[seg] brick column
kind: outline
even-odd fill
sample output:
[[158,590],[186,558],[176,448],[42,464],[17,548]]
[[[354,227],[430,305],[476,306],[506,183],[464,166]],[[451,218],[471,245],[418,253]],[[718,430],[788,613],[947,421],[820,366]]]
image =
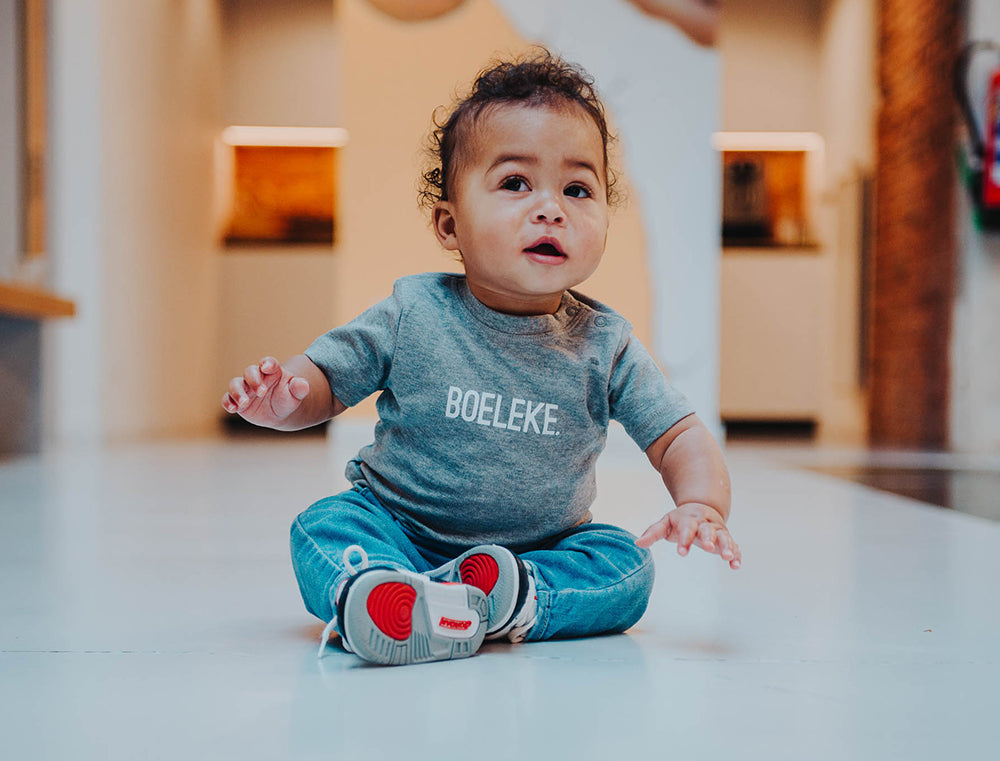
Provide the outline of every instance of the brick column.
[[948,425],[950,362],[949,349],[954,297],[957,245],[955,229],[953,144],[955,111],[950,72],[960,44],[960,0],[880,0],[879,39],[879,76],[882,99],[877,126],[876,237],[871,276],[873,284],[870,347],[869,423],[871,443],[881,445],[944,447],[948,445]]

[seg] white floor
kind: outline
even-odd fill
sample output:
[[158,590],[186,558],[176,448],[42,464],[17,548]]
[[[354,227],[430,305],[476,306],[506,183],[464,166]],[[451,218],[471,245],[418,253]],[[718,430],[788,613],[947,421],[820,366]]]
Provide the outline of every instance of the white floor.
[[[1000,524],[935,508],[799,469],[823,453],[751,447],[729,449],[736,497],[731,527],[743,549],[744,567],[735,573],[704,554],[681,559],[666,544],[657,548],[658,580],[648,615],[628,635],[518,646],[490,645],[470,660],[399,668],[372,668],[337,650],[316,661],[319,626],[301,607],[287,554],[287,529],[296,512],[340,486],[341,467],[321,440],[162,443],[9,461],[0,468],[0,756],[11,759],[410,759],[435,758],[613,759],[630,757],[711,759],[998,759],[1000,607]],[[616,435],[602,461],[596,517],[639,531],[666,509],[665,492],[639,450]]]

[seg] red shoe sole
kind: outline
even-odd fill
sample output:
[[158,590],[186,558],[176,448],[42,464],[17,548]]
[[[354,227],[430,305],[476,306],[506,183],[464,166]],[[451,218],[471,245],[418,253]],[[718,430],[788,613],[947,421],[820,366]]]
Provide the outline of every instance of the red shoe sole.
[[491,592],[499,577],[499,569],[496,560],[488,554],[475,554],[465,559],[460,566],[460,575],[463,583],[477,587],[487,595]]
[[366,602],[368,613],[372,621],[383,634],[398,641],[408,640],[412,632],[412,613],[417,595],[415,588],[401,582],[389,582],[376,586],[369,594]]

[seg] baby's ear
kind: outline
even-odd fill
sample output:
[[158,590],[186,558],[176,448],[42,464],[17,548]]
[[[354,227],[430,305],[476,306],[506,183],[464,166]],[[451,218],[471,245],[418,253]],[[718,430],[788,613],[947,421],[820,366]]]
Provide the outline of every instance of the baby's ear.
[[459,250],[459,244],[457,236],[453,203],[446,201],[439,201],[434,205],[432,213],[433,227],[440,244],[447,250],[455,251]]

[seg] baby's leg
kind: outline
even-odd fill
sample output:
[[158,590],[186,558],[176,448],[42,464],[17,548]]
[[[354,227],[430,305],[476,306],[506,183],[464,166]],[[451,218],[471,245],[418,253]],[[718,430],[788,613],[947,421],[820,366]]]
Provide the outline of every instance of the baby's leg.
[[345,548],[357,544],[365,550],[371,568],[380,567],[414,571],[427,571],[428,565],[388,511],[378,503],[367,488],[357,488],[319,501],[297,517],[291,528],[291,551],[294,570],[307,611],[326,622],[333,617],[333,595],[341,583],[351,575],[343,560]]
[[604,524],[588,524],[569,531],[549,548],[526,552],[520,555],[534,573],[538,600],[537,621],[526,640],[574,637],[624,631],[636,623],[645,611],[653,585],[654,567],[650,551],[634,546],[635,537],[624,529]]

